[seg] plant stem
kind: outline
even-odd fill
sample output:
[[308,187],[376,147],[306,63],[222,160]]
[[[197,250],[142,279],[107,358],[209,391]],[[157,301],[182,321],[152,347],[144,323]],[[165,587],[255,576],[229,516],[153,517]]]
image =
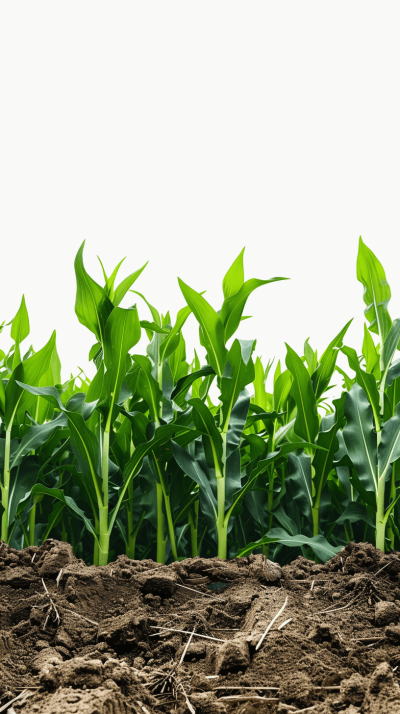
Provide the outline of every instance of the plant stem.
[[99,565],[107,565],[109,552],[109,542],[110,538],[108,518],[108,480],[109,474],[108,469],[110,434],[110,422],[112,410],[111,407],[104,431],[103,439],[102,460],[101,470],[102,474],[102,491],[103,495],[102,504],[99,504]]
[[319,535],[319,503],[317,506],[317,504],[311,508],[312,512],[313,530],[313,536]]
[[[268,503],[268,519],[267,534],[271,530],[273,521],[273,515],[272,511],[273,505],[273,497],[274,475],[275,471],[273,465],[270,470],[269,477]],[[267,558],[269,554],[270,545],[269,543],[262,546],[262,552]]]
[[167,523],[169,536],[171,545],[171,549],[174,560],[178,560],[173,518],[171,509],[170,498],[166,490],[165,482],[158,460],[154,456],[154,461],[157,471],[161,487],[164,500],[167,519]]
[[[94,538],[94,545],[93,560],[93,564],[95,565],[99,565],[99,548],[98,539]],[[95,531],[98,537],[99,533],[99,522],[98,518],[96,514],[94,514],[95,527]]]
[[36,510],[37,504],[34,497],[33,501],[33,505],[30,511],[29,516],[29,545],[34,547],[35,543],[35,532],[36,514]]
[[163,495],[161,483],[156,482],[157,508],[157,549],[156,562],[160,563],[164,563],[165,561],[166,539],[165,536],[165,522],[163,510]]
[[217,499],[218,509],[217,522],[218,544],[218,557],[225,559],[227,558],[227,525],[225,522],[225,478],[222,476],[216,478],[217,484]]
[[215,470],[217,489],[217,521],[218,553],[218,557],[225,559],[227,558],[227,528],[229,520],[225,521],[225,490],[226,468],[226,442],[229,419],[228,417],[225,429],[221,435],[222,437],[223,451],[222,457],[223,471],[221,470],[217,455],[211,440]]
[[385,549],[385,534],[386,524],[384,520],[384,507],[385,485],[385,478],[380,478],[378,481],[377,508],[376,517],[376,548],[382,551],[386,550]]
[[10,456],[11,434],[11,426],[6,431],[4,462],[4,472],[2,488],[2,504],[4,511],[3,510],[1,529],[1,540],[6,543],[8,542],[9,516],[9,500],[10,478]]
[[199,504],[198,500],[194,505],[194,515],[191,508],[189,509],[188,520],[190,528],[191,538],[191,557],[193,558],[198,555],[198,520]]
[[126,555],[131,559],[135,559],[135,555],[136,541],[139,531],[145,515],[145,511],[143,511],[139,520],[133,532],[129,534],[129,538],[127,551]]
[[99,539],[98,562],[99,565],[107,565],[108,561],[109,549],[109,545],[110,535],[108,529],[108,506],[99,509]]
[[126,554],[129,558],[134,559],[136,537],[132,541],[134,530],[133,498],[133,479],[131,479],[128,485],[127,493],[128,493],[126,506],[127,524],[127,543]]

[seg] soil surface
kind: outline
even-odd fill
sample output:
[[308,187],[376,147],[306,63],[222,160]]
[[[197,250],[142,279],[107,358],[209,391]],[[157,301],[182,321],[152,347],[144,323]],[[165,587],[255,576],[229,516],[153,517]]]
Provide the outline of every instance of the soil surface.
[[383,554],[370,545],[351,543],[326,564],[318,564],[300,557],[282,568],[259,554],[230,561],[197,558],[162,566],[150,560],[134,561],[122,556],[106,567],[89,566],[74,557],[70,545],[49,539],[42,546],[17,551],[0,542],[0,710],[12,714],[128,714],[186,714],[238,713],[242,714],[311,712],[315,714],[400,714],[400,553]]

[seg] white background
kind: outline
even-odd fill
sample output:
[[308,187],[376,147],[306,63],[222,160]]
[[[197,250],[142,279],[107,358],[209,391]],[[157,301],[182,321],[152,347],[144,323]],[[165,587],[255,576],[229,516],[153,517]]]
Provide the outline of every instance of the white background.
[[[161,311],[176,311],[185,304],[177,283],[177,275],[207,297],[216,310],[222,305],[222,276],[245,244],[245,277],[289,276],[291,280],[268,285],[253,294],[244,313],[254,317],[241,325],[239,337],[257,339],[257,353],[267,358],[285,358],[285,341],[301,354],[306,337],[320,353],[351,317],[355,318],[345,341],[361,352],[363,321],[362,287],[355,277],[359,234],[382,261],[392,290],[391,316],[400,317],[399,113],[399,2],[287,2],[217,0],[144,2],[105,1],[2,2],[0,9],[0,228],[1,232],[0,321],[12,319],[25,292],[31,325],[30,341],[39,350],[55,327],[65,380],[78,364],[94,375],[86,357],[94,339],[74,315],[75,285],[73,258],[85,238],[85,265],[94,278],[101,281],[98,253],[109,271],[126,255],[121,278],[151,260],[136,286]],[[197,342],[197,326],[192,316],[186,326],[189,359]],[[1,348],[9,346],[9,328],[0,337]],[[146,307],[140,305],[141,319],[151,319]]]

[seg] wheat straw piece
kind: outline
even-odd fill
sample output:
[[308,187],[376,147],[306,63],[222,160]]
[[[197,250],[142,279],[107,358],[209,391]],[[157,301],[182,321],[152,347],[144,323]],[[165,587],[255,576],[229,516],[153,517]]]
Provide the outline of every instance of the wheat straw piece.
[[80,614],[70,609],[63,606],[60,608],[69,612],[77,617],[86,621],[96,626],[99,626],[99,623],[91,620]]
[[33,696],[33,692],[31,692],[26,689],[25,688],[22,692],[10,701],[0,707],[0,712],[2,712],[10,708],[12,704],[19,700],[23,698],[23,697],[26,698],[30,696]]
[[316,613],[312,613],[312,616],[327,613],[339,611],[347,608],[351,605],[357,600],[360,598],[363,593],[359,593],[361,594],[354,598],[351,602],[344,606],[339,608],[324,610],[325,611],[320,611]]
[[282,630],[288,623],[292,621],[293,618],[290,618],[286,620],[278,627],[278,630]]
[[[47,596],[49,599],[51,604],[51,608],[54,609],[55,614],[56,616],[58,626],[59,625],[61,621],[59,613],[54,603],[46,586],[43,577],[41,580]],[[47,616],[44,624],[43,629],[45,629],[48,621],[51,610]]]
[[374,577],[387,567],[391,562],[392,561],[387,561],[389,562],[385,564],[381,569],[377,571],[378,572],[374,574]]
[[[195,632],[191,633],[190,631],[185,631],[172,628],[169,628],[157,626],[150,626],[152,630],[153,629],[157,629],[166,631],[170,631],[177,632],[190,635],[193,634],[198,637],[204,638],[216,641],[223,642],[227,642],[227,640],[224,640],[217,638],[200,634]],[[155,635],[151,635],[149,636],[153,636]],[[159,633],[154,633],[157,634]]]
[[263,697],[255,695],[230,695],[224,696],[219,698],[219,701],[238,701],[236,702],[245,701],[260,701],[277,702],[281,701],[276,697]]
[[194,634],[195,634],[195,628],[194,628],[185,647],[179,662],[179,666],[183,661],[185,657],[187,651],[189,647]]
[[284,610],[286,606],[288,601],[288,597],[286,597],[286,599],[282,607],[279,611],[274,617],[269,624],[267,628],[256,646],[256,652],[260,648],[266,636],[270,630],[276,620],[277,620]]

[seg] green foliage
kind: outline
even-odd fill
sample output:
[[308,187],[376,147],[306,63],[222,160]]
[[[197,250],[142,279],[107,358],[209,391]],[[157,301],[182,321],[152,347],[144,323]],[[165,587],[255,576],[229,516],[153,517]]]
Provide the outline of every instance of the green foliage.
[[[111,552],[166,562],[196,555],[230,557],[259,551],[284,563],[298,554],[325,561],[351,539],[374,541],[381,550],[399,549],[400,443],[400,359],[395,359],[400,340],[400,320],[391,320],[387,307],[391,294],[382,265],[360,238],[356,277],[363,283],[366,320],[361,354],[342,342],[352,321],[348,321],[320,355],[305,339],[303,356],[286,344],[286,368],[270,359],[266,365],[255,352],[256,340],[241,340],[238,333],[245,306],[256,289],[284,278],[245,280],[242,250],[222,279],[222,307],[217,312],[202,295],[178,279],[186,303],[174,318],[167,312],[163,314],[141,293],[132,289],[146,265],[115,284],[124,259],[108,275],[99,258],[104,285],[90,277],[83,264],[83,242],[75,258],[76,290],[75,312],[81,324],[92,332],[96,340],[88,355],[96,370],[90,381],[81,370],[63,383],[54,334],[41,350],[21,353],[21,344],[29,336],[30,325],[24,297],[10,327],[12,346],[7,354],[0,350],[0,450],[2,539],[18,548],[39,543],[49,536],[71,541],[75,552],[98,565],[107,564]],[[188,318],[198,321],[200,346],[191,362],[187,361],[184,327]],[[338,372],[345,380],[341,397],[329,401],[329,391]],[[139,306],[120,307],[128,292],[139,296]],[[149,340],[144,354],[134,350],[143,333]],[[349,363],[350,376],[336,362],[343,354]]]

